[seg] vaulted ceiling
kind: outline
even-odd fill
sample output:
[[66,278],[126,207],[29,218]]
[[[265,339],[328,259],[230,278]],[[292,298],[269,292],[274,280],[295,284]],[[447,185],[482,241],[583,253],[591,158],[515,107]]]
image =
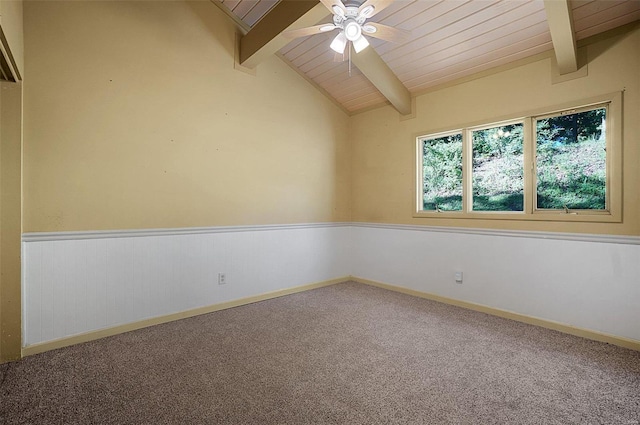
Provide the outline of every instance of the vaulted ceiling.
[[[336,31],[291,40],[281,36],[284,30],[331,22],[330,11],[315,2],[292,0],[213,0],[248,31],[239,50],[251,51],[245,56],[250,56],[256,51],[266,54],[277,54],[350,113],[390,103],[403,114],[407,114],[407,99],[428,89],[475,73],[554,49],[561,75],[576,70],[576,41],[636,21],[640,20],[640,0],[396,0],[370,20],[410,32],[409,40],[398,44],[369,38],[371,46],[358,54],[352,53],[352,67],[348,61],[336,62],[334,53],[329,47]],[[259,54],[240,59],[253,68],[262,59]]]

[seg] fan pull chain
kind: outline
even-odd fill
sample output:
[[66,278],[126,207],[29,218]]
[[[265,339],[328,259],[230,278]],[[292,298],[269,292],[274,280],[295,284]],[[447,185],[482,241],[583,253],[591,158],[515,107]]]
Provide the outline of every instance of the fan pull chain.
[[351,76],[351,45],[349,45],[348,48],[348,74],[350,78]]

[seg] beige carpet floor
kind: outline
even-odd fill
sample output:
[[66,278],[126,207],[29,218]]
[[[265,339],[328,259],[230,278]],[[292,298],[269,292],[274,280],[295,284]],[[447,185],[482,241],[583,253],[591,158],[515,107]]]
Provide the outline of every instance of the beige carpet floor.
[[373,287],[350,282],[174,322],[29,357],[0,368],[0,424],[515,424],[640,424],[640,353]]

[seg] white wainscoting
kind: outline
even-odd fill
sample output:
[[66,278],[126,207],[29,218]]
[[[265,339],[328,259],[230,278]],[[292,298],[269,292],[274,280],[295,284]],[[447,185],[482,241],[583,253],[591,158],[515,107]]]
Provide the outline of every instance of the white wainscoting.
[[[587,235],[562,235],[534,232],[496,232],[492,231],[431,229],[406,226],[358,224],[354,222],[351,233],[353,246],[351,272],[353,276],[407,288],[423,292],[500,309],[634,340],[640,341],[640,238]],[[454,275],[456,271],[464,272],[462,284],[455,284]]]
[[[153,230],[110,232],[72,232],[23,235],[23,343],[25,347],[75,335],[302,285],[344,277],[350,275],[350,227],[342,223],[324,224]],[[219,272],[226,273],[227,285],[218,285]]]
[[[73,336],[312,283],[353,276],[577,327],[640,342],[640,238],[590,235],[438,228],[360,223],[317,224],[92,232],[23,234],[23,345],[27,347]],[[456,270],[465,273],[462,285],[453,282]],[[226,273],[228,284],[217,285],[218,272]]]

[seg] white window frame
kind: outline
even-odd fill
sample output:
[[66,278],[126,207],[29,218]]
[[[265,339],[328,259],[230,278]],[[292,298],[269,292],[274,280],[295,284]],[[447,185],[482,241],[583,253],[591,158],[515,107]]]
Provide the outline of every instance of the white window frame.
[[[490,120],[463,125],[455,128],[423,133],[415,137],[415,197],[413,217],[420,218],[448,218],[549,221],[606,222],[622,222],[622,91],[604,95],[536,110],[498,120]],[[536,209],[537,174],[536,169],[536,120],[566,112],[577,113],[602,107],[607,106],[606,123],[606,191],[605,210],[558,210]],[[524,207],[522,212],[500,211],[472,211],[472,131],[507,125],[523,122]],[[441,137],[462,132],[463,146],[463,188],[462,203],[463,207],[461,211],[437,211],[423,210],[422,168],[422,140]]]

